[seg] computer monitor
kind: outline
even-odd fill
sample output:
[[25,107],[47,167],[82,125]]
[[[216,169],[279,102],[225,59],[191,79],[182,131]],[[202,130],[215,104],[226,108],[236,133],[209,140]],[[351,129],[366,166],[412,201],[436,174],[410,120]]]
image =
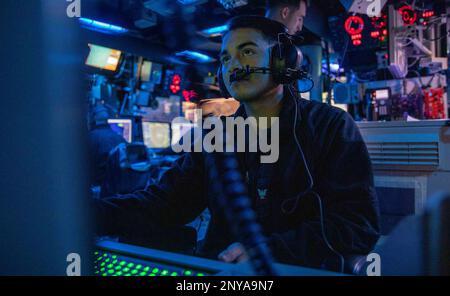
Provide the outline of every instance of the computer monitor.
[[161,84],[162,80],[163,65],[156,63],[152,63],[151,76],[151,81],[155,84]]
[[122,52],[121,51],[92,44],[88,44],[90,51],[85,63],[86,65],[104,70],[112,71],[116,71],[119,64]]
[[127,142],[131,143],[132,141],[132,123],[131,119],[108,119],[108,123],[113,131],[124,138]]
[[185,134],[191,130],[195,125],[194,123],[172,123],[171,127],[172,129],[172,136],[171,141],[172,145],[174,145],[178,143],[183,136]]
[[162,149],[170,147],[170,123],[154,122],[142,122],[142,127],[144,144],[149,148],[158,149]]
[[141,66],[140,75],[140,77],[141,81],[148,82],[150,81],[152,68],[152,62],[148,61],[144,61]]
[[142,63],[140,71],[140,78],[142,82],[150,82],[157,85],[157,84],[161,84],[162,76],[162,66],[163,65],[146,60]]

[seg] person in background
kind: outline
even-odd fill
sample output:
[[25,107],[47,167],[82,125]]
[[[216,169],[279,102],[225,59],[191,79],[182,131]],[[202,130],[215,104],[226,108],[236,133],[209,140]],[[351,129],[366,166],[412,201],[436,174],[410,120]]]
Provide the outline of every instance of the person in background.
[[107,122],[109,118],[109,113],[105,106],[101,105],[93,107],[89,115],[89,120],[90,130],[88,136],[88,140],[89,158],[91,167],[90,180],[90,185],[94,187],[98,186],[102,186],[105,180],[106,172],[106,165],[109,153],[114,148],[120,144],[126,142],[125,139],[113,131]]
[[288,34],[294,35],[302,31],[305,16],[306,17],[308,2],[307,0],[267,0],[266,5],[266,17],[273,20],[280,22],[285,25],[288,29]]

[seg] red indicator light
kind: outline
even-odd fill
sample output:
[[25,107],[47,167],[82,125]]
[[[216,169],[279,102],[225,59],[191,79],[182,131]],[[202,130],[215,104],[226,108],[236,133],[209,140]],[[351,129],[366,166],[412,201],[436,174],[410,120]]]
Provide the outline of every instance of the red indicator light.
[[359,39],[355,39],[357,40],[353,40],[353,44],[354,46],[358,46],[362,44],[362,41]]
[[190,102],[191,100],[191,99],[199,97],[198,96],[198,94],[193,90],[183,90],[182,93],[183,98],[184,96],[185,101]]
[[170,85],[170,89],[174,94],[180,91],[181,76],[177,74],[175,74],[172,78],[172,84]]
[[402,17],[403,21],[406,25],[411,25],[415,23],[417,19],[417,13],[413,10],[411,6],[405,5],[406,6],[402,6],[399,10],[399,12]]
[[344,27],[348,34],[353,35],[362,33],[362,32],[364,28],[364,21],[361,17],[357,16],[349,16],[345,22],[345,23]]
[[181,81],[181,79],[180,75],[176,74],[175,74],[172,79],[172,84],[179,85]]
[[423,12],[422,16],[425,18],[429,18],[433,16],[434,16],[434,11],[427,11]]

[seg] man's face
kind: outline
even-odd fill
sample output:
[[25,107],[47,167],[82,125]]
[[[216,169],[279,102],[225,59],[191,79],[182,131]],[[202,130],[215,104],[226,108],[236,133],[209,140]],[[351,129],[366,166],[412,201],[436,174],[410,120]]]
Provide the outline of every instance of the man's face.
[[301,1],[299,7],[296,8],[292,7],[288,7],[284,8],[286,9],[284,13],[282,11],[283,15],[283,19],[282,21],[284,25],[288,28],[290,34],[294,35],[302,30],[303,26],[304,19],[306,15],[306,3],[303,1]]
[[236,99],[240,101],[250,101],[258,99],[260,96],[275,86],[271,76],[267,74],[254,73],[250,74],[243,79],[230,83],[230,75],[237,69],[243,69],[248,65],[250,68],[255,67],[269,67],[270,55],[270,45],[268,40],[264,38],[263,34],[257,30],[249,28],[243,28],[231,31],[224,36],[220,57],[221,65],[221,71],[225,86],[230,94]]

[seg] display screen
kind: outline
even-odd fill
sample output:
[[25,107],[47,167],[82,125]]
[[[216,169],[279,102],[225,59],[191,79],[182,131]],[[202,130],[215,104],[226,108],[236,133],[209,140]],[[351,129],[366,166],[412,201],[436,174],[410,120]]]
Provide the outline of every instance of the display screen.
[[170,123],[152,122],[142,122],[142,127],[144,143],[148,148],[154,148],[159,149],[166,148],[170,147]]
[[131,143],[132,139],[132,123],[131,119],[108,119],[108,123],[113,131],[124,138],[127,142]]
[[141,72],[140,77],[142,81],[146,82],[150,81],[151,74],[152,68],[152,62],[148,61],[144,61],[142,64],[141,68]]
[[151,77],[151,81],[155,84],[161,84],[162,80],[162,68],[163,68],[161,64],[153,63],[152,64]]
[[89,44],[90,52],[86,60],[85,64],[89,66],[110,71],[116,71],[120,60],[121,55],[121,51],[92,44]]
[[389,89],[380,89],[375,91],[375,98],[378,100],[385,100],[389,98]]
[[162,77],[162,65],[160,64],[154,63],[150,61],[144,61],[142,64],[140,72],[140,77],[141,81],[146,82],[150,82],[156,85],[161,83]]

